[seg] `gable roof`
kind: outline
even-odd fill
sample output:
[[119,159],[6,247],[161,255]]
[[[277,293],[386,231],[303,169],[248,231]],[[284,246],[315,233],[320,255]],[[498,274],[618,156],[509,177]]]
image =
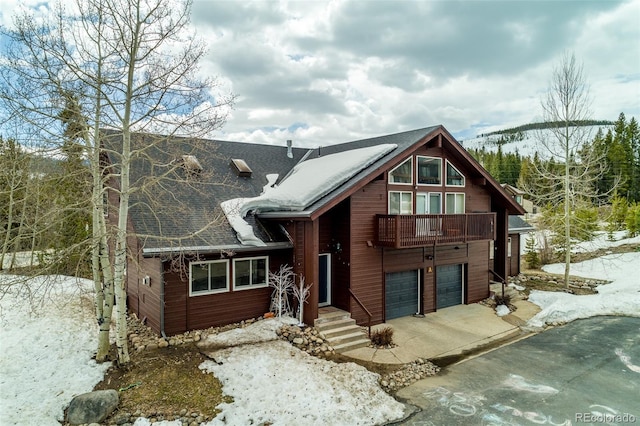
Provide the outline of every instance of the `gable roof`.
[[442,126],[438,125],[420,129],[318,148],[312,151],[308,158],[316,158],[340,153],[355,149],[387,144],[396,145],[396,149],[358,172],[347,182],[301,211],[293,213],[284,211],[276,212],[258,212],[259,217],[283,218],[290,217],[308,217],[315,219],[334,205],[343,200],[387,170],[404,160],[420,146],[424,144],[441,143],[451,156],[474,172],[472,178],[480,179],[487,187],[492,196],[493,202],[507,210],[509,214],[525,214],[524,210],[504,189]]
[[[256,218],[290,218],[301,217],[316,218],[401,161],[424,144],[439,144],[454,158],[472,172],[471,179],[479,179],[489,190],[494,204],[507,210],[509,214],[525,214],[522,209],[489,174],[441,125],[312,149],[292,148],[293,158],[287,156],[287,147],[270,145],[134,133],[132,137],[132,149],[144,149],[132,160],[131,177],[132,187],[145,188],[131,194],[130,213],[131,222],[143,245],[143,252],[149,254],[183,251],[192,252],[211,252],[224,249],[247,250],[252,248],[239,243],[236,232],[222,212],[221,203],[233,199],[258,197],[263,191],[269,174],[278,174],[276,185],[291,186],[299,181],[293,171],[296,165],[300,168],[309,167],[315,160],[360,149],[387,146],[385,150],[361,167],[346,180],[340,182],[318,196],[307,198],[308,205],[299,205],[293,213],[289,207],[260,213],[259,205],[244,218],[259,239],[266,243],[267,248],[291,247],[291,243],[283,230],[269,221],[261,221]],[[121,144],[118,131],[107,131],[104,141],[107,148]],[[241,175],[232,163],[231,159],[243,159],[252,172],[251,176]],[[177,165],[186,158],[198,164],[197,173],[187,176],[187,171]],[[110,153],[112,164],[118,164],[116,150]]]
[[522,233],[529,232],[535,230],[534,227],[519,216],[513,215],[508,216],[508,233]]

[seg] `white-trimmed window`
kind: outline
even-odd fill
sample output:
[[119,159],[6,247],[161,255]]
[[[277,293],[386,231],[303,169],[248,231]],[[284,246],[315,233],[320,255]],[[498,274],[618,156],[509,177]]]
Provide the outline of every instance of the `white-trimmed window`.
[[442,158],[419,156],[417,158],[417,183],[423,185],[442,185]]
[[445,198],[445,214],[465,214],[465,193],[446,193]]
[[389,194],[388,206],[388,210],[389,214],[413,214],[413,193],[406,191],[390,191]]
[[429,193],[416,193],[416,214],[440,214],[442,211],[442,194],[437,192],[433,192]]
[[226,292],[229,290],[229,260],[213,260],[215,261],[190,262],[190,296]]
[[268,285],[267,281],[268,271],[268,257],[256,257],[252,258],[248,258],[234,259],[233,264],[233,275],[234,289],[237,290],[265,287]]
[[465,178],[463,174],[454,166],[447,160],[446,163],[446,186],[454,186],[465,187]]
[[413,184],[413,161],[411,157],[401,164],[393,169],[389,173],[389,183],[396,184]]

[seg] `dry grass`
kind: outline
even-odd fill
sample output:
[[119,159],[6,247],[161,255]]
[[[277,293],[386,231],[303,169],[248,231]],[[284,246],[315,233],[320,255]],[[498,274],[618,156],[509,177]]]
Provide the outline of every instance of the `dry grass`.
[[214,417],[217,413],[216,406],[223,402],[230,402],[231,398],[223,395],[220,382],[214,375],[202,372],[198,367],[206,359],[193,344],[179,347],[171,347],[134,353],[130,364],[120,368],[115,367],[109,370],[102,381],[94,389],[119,389],[120,403],[113,417],[121,413],[140,413],[148,415],[152,413],[162,413],[166,416],[174,415],[183,410],[199,413],[207,417]]

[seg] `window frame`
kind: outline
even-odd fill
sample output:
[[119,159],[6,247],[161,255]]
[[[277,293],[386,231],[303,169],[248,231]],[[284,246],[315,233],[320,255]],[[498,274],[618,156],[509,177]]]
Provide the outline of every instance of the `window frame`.
[[[416,198],[415,207],[416,214],[442,214],[443,206],[443,199],[442,192],[436,192],[416,192]],[[426,202],[425,207],[425,211],[430,209],[427,207],[431,207],[431,197],[435,195],[439,196],[439,209],[438,213],[433,213],[429,212],[425,213],[417,213],[419,209],[418,210],[419,202],[419,197],[424,197]]]
[[[413,156],[411,156],[392,169],[388,173],[388,183],[392,185],[413,185],[414,177]],[[407,163],[408,161],[410,165],[410,174],[409,172],[410,182],[393,182],[392,177],[393,172]]]
[[[414,209],[413,208],[414,201],[413,197],[414,195],[413,191],[399,191],[401,190],[395,191],[396,190],[392,191],[388,191],[388,206],[387,210],[388,214],[393,215],[401,215],[406,214],[410,215],[413,214]],[[400,203],[399,205],[400,209],[400,213],[392,213],[391,210],[391,194],[393,193],[397,193],[401,195]],[[402,210],[403,203],[402,202],[402,195],[405,194],[409,194],[410,196],[410,203],[411,211],[408,213],[403,213]]]
[[[230,291],[230,275],[229,271],[230,263],[228,259],[218,259],[216,260],[212,260],[189,262],[189,297],[207,295],[221,293],[225,293]],[[226,269],[225,278],[225,288],[215,289],[211,289],[211,275],[210,266],[208,269],[208,290],[194,291],[193,288],[193,266],[207,264],[207,265],[221,263],[225,264],[225,271]]]
[[[445,160],[445,186],[450,187],[465,187],[466,185],[466,178],[464,174],[448,160]],[[461,185],[455,184],[449,184],[448,181],[449,177],[448,168],[450,165],[462,178],[462,183]]]
[[[268,287],[269,273],[269,256],[253,256],[255,257],[237,258],[233,258],[233,272],[232,276],[233,288],[234,291],[240,291],[263,288]],[[253,272],[253,268],[254,267],[250,266],[250,283],[247,285],[237,285],[237,276],[236,274],[237,268],[236,264],[239,262],[250,261],[250,265],[253,265],[253,260],[265,260],[265,282],[256,284],[252,283]]]
[[[444,173],[443,168],[443,162],[441,157],[436,157],[421,155],[416,155],[416,181],[417,185],[424,186],[442,186],[443,182],[443,177]],[[419,165],[420,159],[438,160],[439,166],[439,174],[438,178],[439,182],[437,183],[420,183],[420,169]]]
[[[445,209],[445,214],[464,214],[466,213],[466,193],[462,192],[446,192],[445,195],[445,203],[444,201]],[[447,199],[449,195],[453,195],[454,197],[454,211],[453,213],[449,213],[448,210],[449,203],[448,203]],[[463,204],[462,208],[463,212],[456,212],[458,204],[456,200],[457,200],[458,196],[462,196]]]

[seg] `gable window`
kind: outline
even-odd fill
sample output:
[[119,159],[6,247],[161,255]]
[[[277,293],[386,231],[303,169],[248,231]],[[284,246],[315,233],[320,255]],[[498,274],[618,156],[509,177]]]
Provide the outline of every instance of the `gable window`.
[[463,174],[448,161],[446,161],[446,186],[465,186],[465,178]]
[[417,176],[418,184],[431,185],[442,185],[442,162],[440,158],[417,156]]
[[234,289],[239,290],[243,289],[265,287],[269,284],[267,283],[268,267],[268,257],[254,257],[256,258],[234,259],[233,263],[234,271]]
[[440,214],[442,211],[441,204],[442,206],[442,193],[416,193],[416,214]]
[[445,198],[445,214],[465,214],[465,193],[446,193]]
[[389,214],[412,214],[412,192],[398,191],[389,191],[389,199],[388,208]]
[[413,176],[412,158],[409,158],[404,162],[390,171],[389,174],[389,183],[400,184],[412,184],[413,180],[412,178]]
[[229,290],[228,270],[229,264],[229,260],[215,260],[217,261],[193,262],[190,263],[190,296],[225,292]]

